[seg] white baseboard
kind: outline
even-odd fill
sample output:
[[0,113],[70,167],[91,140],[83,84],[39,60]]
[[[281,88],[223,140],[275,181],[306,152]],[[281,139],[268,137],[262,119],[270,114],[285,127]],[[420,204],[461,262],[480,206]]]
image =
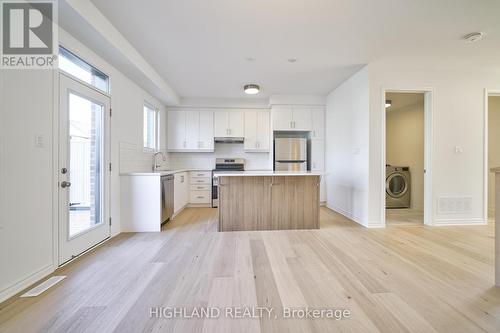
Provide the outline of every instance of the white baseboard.
[[327,202],[326,207],[328,208],[333,211],[334,211],[359,224],[365,227],[367,227],[362,221],[362,219],[348,212],[341,208],[335,206],[329,205]]
[[9,287],[1,291],[0,292],[0,302],[3,302],[13,296],[27,288],[42,279],[54,272],[56,270],[52,264],[47,266],[40,269],[34,273],[26,277],[19,280]]
[[431,226],[464,226],[481,225],[485,225],[487,224],[487,220],[483,219],[476,219],[456,218],[440,219],[436,218]]

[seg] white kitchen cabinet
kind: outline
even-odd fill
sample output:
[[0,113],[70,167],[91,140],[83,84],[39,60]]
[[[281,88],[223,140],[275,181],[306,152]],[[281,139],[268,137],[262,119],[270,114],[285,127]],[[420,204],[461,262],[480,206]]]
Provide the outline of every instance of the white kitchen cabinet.
[[168,134],[167,132],[168,141],[167,146],[169,151],[180,152],[202,152],[206,151],[210,152],[214,150],[213,116],[213,112],[209,111],[168,111]]
[[212,180],[210,171],[190,171],[189,176],[190,176],[190,180],[189,203],[195,205],[210,206],[212,198],[211,185]]
[[325,137],[325,112],[323,108],[314,108],[316,109],[312,109],[311,113],[312,117],[312,123],[311,138],[314,139],[324,139]]
[[310,131],[312,126],[311,123],[312,122],[311,115],[311,109],[304,107],[281,106],[272,108],[273,125],[273,130],[280,131]]
[[187,172],[183,172],[174,174],[174,214],[176,214],[182,210],[188,203],[189,197],[189,178]]
[[268,111],[244,111],[244,123],[245,127],[244,136],[244,150],[250,152],[268,152],[270,147],[270,120]]
[[311,140],[311,166],[310,166],[312,171],[324,171],[325,160],[324,149],[324,140],[313,140],[315,139]]
[[325,166],[325,140],[313,139],[311,141],[311,171],[324,173],[321,178],[320,189],[320,202],[326,202],[326,184],[324,172]]
[[198,138],[199,142],[199,148],[205,150],[214,151],[214,113],[211,111],[199,111],[199,134]]
[[215,111],[214,120],[214,127],[215,137],[244,137],[244,121],[243,112],[238,110],[229,110],[227,111]]
[[186,119],[185,123],[186,129],[186,148],[191,150],[199,148],[199,126],[200,128],[199,119],[200,112],[196,111],[185,111],[185,115]]
[[310,108],[297,107],[293,107],[292,110],[292,118],[293,130],[300,131],[310,131],[312,127],[311,110]]
[[169,111],[167,114],[167,146],[168,150],[181,150],[186,148],[186,116],[184,111]]

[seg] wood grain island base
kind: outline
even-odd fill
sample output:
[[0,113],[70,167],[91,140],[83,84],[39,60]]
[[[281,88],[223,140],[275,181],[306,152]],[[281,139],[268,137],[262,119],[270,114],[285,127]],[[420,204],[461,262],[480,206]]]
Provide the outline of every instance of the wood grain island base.
[[277,175],[273,173],[268,175],[256,175],[248,174],[225,176],[219,176],[219,231],[246,231],[269,230],[312,229],[319,229],[319,210],[320,204],[319,193],[320,175],[304,173],[300,175]]

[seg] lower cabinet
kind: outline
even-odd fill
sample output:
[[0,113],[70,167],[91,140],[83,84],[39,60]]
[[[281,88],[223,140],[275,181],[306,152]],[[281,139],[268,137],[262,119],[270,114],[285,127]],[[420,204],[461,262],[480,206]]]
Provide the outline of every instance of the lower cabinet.
[[188,204],[189,188],[188,172],[182,172],[174,174],[174,215],[180,211]]
[[189,203],[196,205],[211,205],[211,180],[212,180],[210,171],[189,171],[190,180]]

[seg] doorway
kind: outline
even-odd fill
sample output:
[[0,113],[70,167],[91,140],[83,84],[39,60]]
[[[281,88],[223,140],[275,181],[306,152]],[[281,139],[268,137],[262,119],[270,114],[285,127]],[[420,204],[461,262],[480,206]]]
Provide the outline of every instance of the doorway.
[[430,148],[431,91],[396,91],[385,91],[385,115],[384,119],[385,131],[384,135],[385,139],[385,163],[383,208],[386,225],[416,225],[429,224],[431,208],[426,206],[430,199],[426,192],[429,181],[427,174],[430,157]]
[[487,204],[486,213],[488,222],[494,222],[495,214],[495,174],[491,173],[489,169],[493,168],[500,167],[500,93],[490,93],[487,97],[487,144],[487,168],[486,172],[487,178]]
[[109,198],[110,122],[109,116],[110,104],[110,97],[87,85],[60,72],[59,77],[59,155],[58,168],[59,236],[58,249],[60,266],[68,261],[108,238],[110,234],[109,213]]

